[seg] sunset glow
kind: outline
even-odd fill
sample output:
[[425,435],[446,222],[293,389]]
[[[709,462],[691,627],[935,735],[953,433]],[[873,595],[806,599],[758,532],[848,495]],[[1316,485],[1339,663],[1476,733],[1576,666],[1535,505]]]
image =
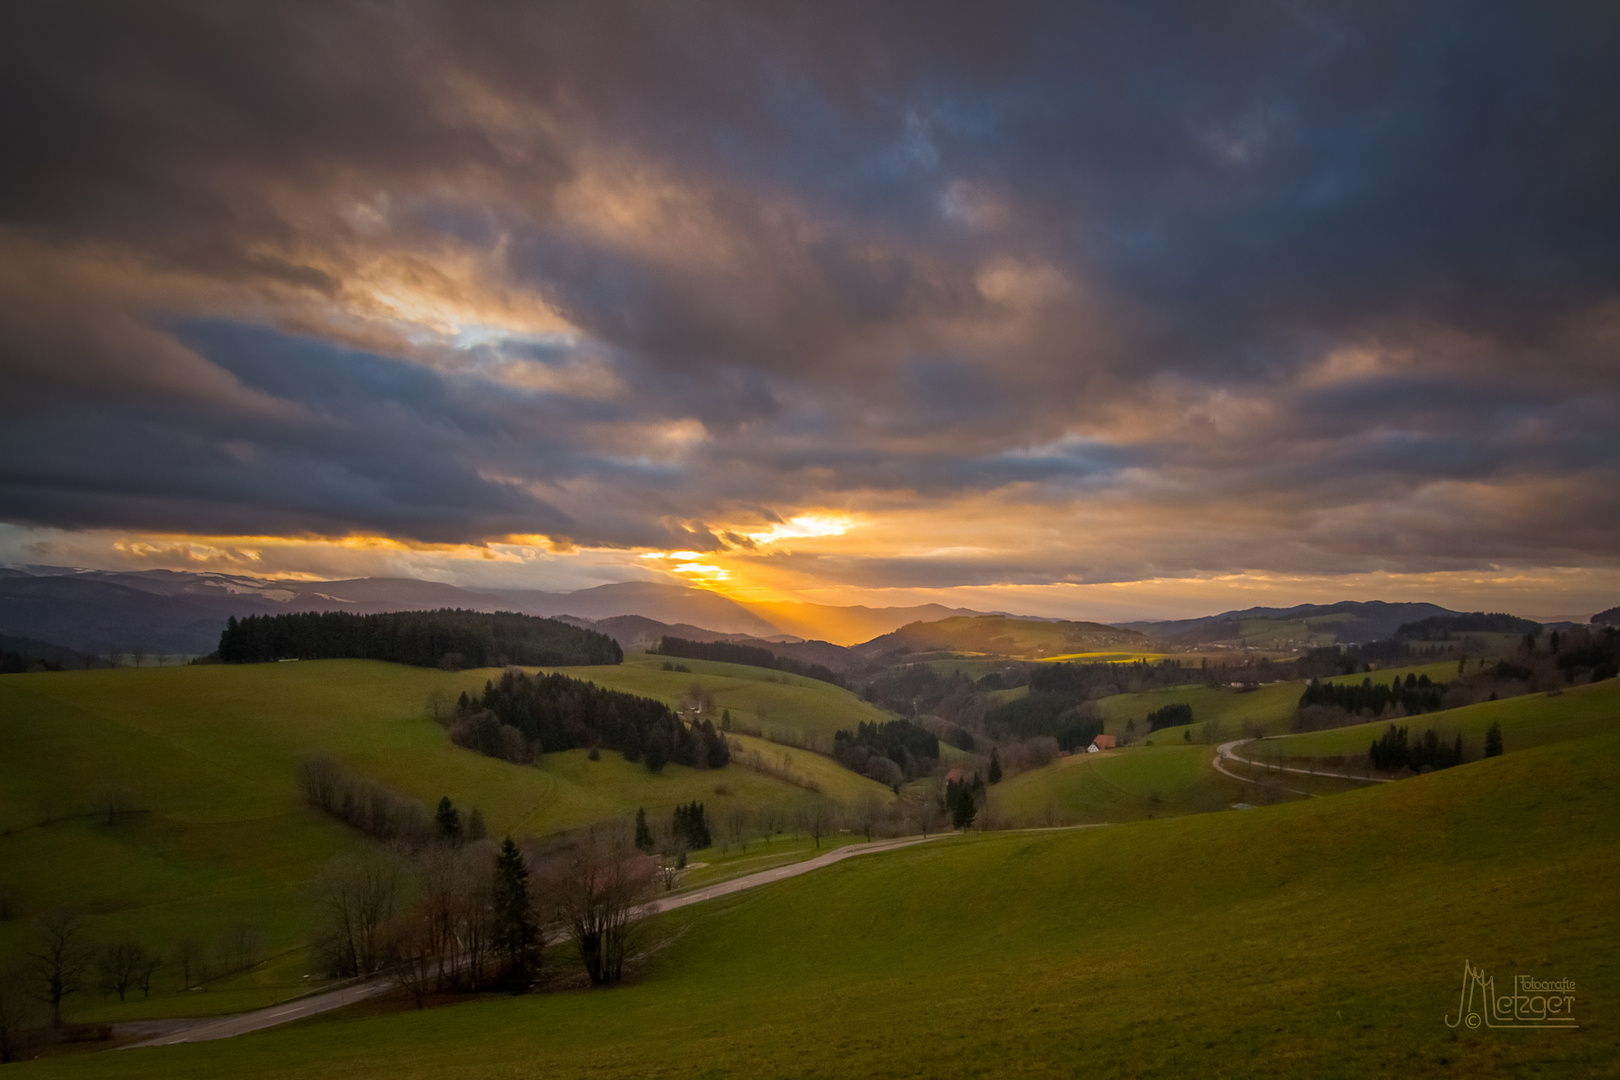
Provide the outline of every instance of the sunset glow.
[[[409,576],[559,591],[626,579],[678,582],[759,597],[880,604],[909,595],[1085,616],[1115,609],[1198,615],[1225,591],[1278,603],[1339,600],[1385,581],[1402,594],[1512,595],[1525,611],[1575,615],[1612,605],[1620,510],[1620,277],[1609,117],[1576,61],[1498,72],[1448,33],[1234,20],[1094,54],[1085,14],[1030,37],[1010,22],[989,36],[948,18],[917,39],[870,25],[820,33],[739,7],[715,36],[643,10],[608,37],[535,10],[511,33],[522,49],[477,35],[423,39],[370,22],[364,114],[332,109],[356,76],[335,57],[294,47],[299,25],[266,13],[264,33],[197,29],[214,67],[161,71],[134,58],[170,47],[137,21],[80,54],[80,89],[39,100],[40,123],[14,138],[16,191],[0,241],[0,321],[10,405],[0,442],[0,560],[12,565],[207,569],[272,576]],[[1567,144],[1594,147],[1590,167],[1560,166],[1539,113],[1485,113],[1467,88],[1529,79]],[[1452,71],[1457,93],[1414,91],[1405,71]],[[874,42],[858,62],[825,44],[849,31]],[[1509,19],[1474,27],[1481,42],[1521,42]],[[303,57],[292,66],[261,62],[261,49]]]

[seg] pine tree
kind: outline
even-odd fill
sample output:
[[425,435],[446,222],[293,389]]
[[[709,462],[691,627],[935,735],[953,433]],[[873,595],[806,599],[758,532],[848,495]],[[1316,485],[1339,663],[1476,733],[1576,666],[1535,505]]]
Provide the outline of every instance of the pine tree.
[[995,785],[1001,781],[1003,774],[1002,767],[999,761],[998,750],[993,748],[988,770],[988,784]]
[[453,846],[459,846],[462,837],[459,815],[448,796],[444,796],[438,805],[435,818],[441,840]]
[[644,746],[644,752],[646,768],[650,771],[656,773],[660,772],[669,759],[668,749],[663,740],[655,736]]
[[692,840],[691,849],[696,850],[706,849],[712,846],[712,837],[707,823],[703,804],[693,802],[694,811],[691,836]]
[[528,870],[522,855],[509,835],[496,856],[492,897],[494,944],[504,960],[506,982],[514,990],[525,989],[531,981],[539,962],[541,938],[532,913],[528,890]]
[[1485,743],[1485,757],[1501,756],[1504,752],[1502,733],[1499,723],[1493,723],[1487,733]]
[[977,807],[973,785],[966,783],[952,783],[948,792],[947,804],[952,816],[953,827],[964,831],[971,826],[976,815]]
[[654,841],[646,820],[645,808],[638,808],[635,821],[635,836],[634,841],[636,848],[645,853],[651,853],[654,848]]
[[712,837],[707,824],[703,804],[695,801],[677,807],[674,813],[672,824],[672,834],[679,840],[683,840],[687,849],[698,850],[712,846]]

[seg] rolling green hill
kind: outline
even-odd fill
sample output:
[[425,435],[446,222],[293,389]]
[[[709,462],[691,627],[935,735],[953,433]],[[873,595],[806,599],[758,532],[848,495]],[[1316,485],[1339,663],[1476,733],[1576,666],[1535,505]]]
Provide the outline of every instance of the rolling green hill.
[[990,789],[990,803],[994,819],[1017,826],[1047,826],[1064,824],[1118,822],[1222,810],[1241,799],[1245,787],[1211,768],[1209,747],[1182,745],[1178,736],[1173,744],[1135,747],[1098,754],[1079,753],[1060,758],[1046,766],[1012,776]]
[[945,652],[1035,659],[1102,651],[1133,655],[1152,644],[1139,632],[1088,622],[1040,621],[999,616],[955,617],[927,623],[914,623],[855,647],[855,651],[871,660],[897,651],[911,653]]
[[669,658],[631,652],[620,665],[552,669],[572,677],[591,680],[602,686],[654,698],[680,709],[708,695],[713,701],[706,715],[718,722],[722,711],[730,710],[735,727],[783,742],[811,747],[829,753],[836,730],[855,730],[859,722],[879,723],[892,717],[848,691],[834,685],[798,675],[736,664],[688,659],[672,660],[690,672],[662,670]]
[[[367,1019],[330,1018],[219,1043],[42,1061],[17,1067],[19,1077],[501,1077],[515,1075],[626,1077],[1311,1076],[1599,1075],[1620,1059],[1620,1030],[1608,1019],[1620,994],[1620,914],[1612,884],[1620,877],[1620,733],[1516,753],[1396,784],[1241,813],[1200,815],[1079,831],[975,835],[863,859],[662,917],[655,929],[663,942],[632,984],[611,992],[561,992]],[[1451,1028],[1465,961],[1493,974],[1499,992],[1518,975],[1574,980],[1577,1032]]]
[[[1430,727],[1449,738],[1462,734],[1469,757],[1481,755],[1485,733],[1494,722],[1501,725],[1507,752],[1599,734],[1620,731],[1620,679],[1548,693],[1533,694],[1409,717],[1396,722],[1417,734]],[[1366,754],[1369,745],[1387,729],[1389,721],[1377,721],[1346,727],[1267,740],[1267,752],[1293,757],[1323,758],[1332,756]]]
[[[271,953],[302,943],[312,918],[307,885],[334,854],[363,848],[367,841],[303,804],[295,778],[298,761],[314,751],[335,755],[356,772],[432,806],[444,794],[465,810],[479,807],[493,834],[544,835],[645,809],[655,817],[693,799],[711,807],[794,807],[822,796],[850,803],[867,796],[890,801],[890,791],[815,754],[738,736],[739,763],[717,772],[670,765],[656,775],[609,752],[593,763],[584,749],[548,755],[536,766],[518,766],[455,747],[428,714],[429,696],[478,688],[493,671],[450,673],[371,661],[348,660],[10,675],[0,681],[0,887],[11,892],[25,917],[71,902],[93,914],[98,936],[131,935],[161,950],[188,933],[212,939],[239,922],[253,923]],[[813,691],[774,682],[751,688],[747,672],[762,679],[775,673],[743,668],[727,674],[728,690],[747,700],[813,710]],[[215,994],[185,1011],[243,1008],[287,994],[283,986],[234,998]],[[136,811],[110,824],[93,812],[107,792],[122,789]],[[0,954],[26,931],[24,921],[0,922]],[[795,783],[745,767],[740,762],[756,752]],[[645,685],[676,687],[675,677],[642,666]]]
[[[1284,735],[1308,681],[1301,679],[1267,684],[1253,689],[1196,685],[1165,688],[1106,697],[1097,702],[1108,732],[1119,735],[1127,721],[1135,721],[1138,733],[1145,735],[1147,714],[1172,702],[1191,705],[1195,723],[1190,725],[1193,741],[1216,742],[1255,734]],[[1380,684],[1410,674],[1424,675],[1441,682],[1455,675],[1456,661],[1444,661],[1389,669],[1370,673],[1331,677],[1323,681],[1338,683],[1358,683],[1368,678]],[[1180,737],[1180,728],[1170,734]]]

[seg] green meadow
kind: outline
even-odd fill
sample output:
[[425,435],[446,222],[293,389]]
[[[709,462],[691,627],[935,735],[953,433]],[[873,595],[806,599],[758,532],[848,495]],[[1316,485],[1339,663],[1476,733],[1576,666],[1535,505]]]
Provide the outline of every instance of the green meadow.
[[[891,791],[818,755],[738,734],[739,763],[721,771],[699,771],[672,764],[656,775],[610,751],[592,762],[584,749],[548,755],[534,766],[517,766],[455,747],[429,713],[429,697],[477,689],[494,671],[450,673],[367,661],[307,661],[283,664],[128,669],[4,676],[0,686],[0,889],[10,891],[25,919],[0,923],[0,954],[7,954],[26,931],[26,917],[70,903],[86,908],[99,939],[133,937],[162,952],[185,936],[215,942],[240,924],[251,924],[267,954],[290,956],[198,995],[105,1008],[81,998],[81,1014],[125,1018],[154,1014],[226,1012],[266,1004],[302,990],[308,965],[296,952],[307,938],[313,916],[308,886],[333,856],[365,847],[365,839],[305,805],[295,779],[298,762],[313,751],[336,755],[354,771],[432,806],[445,794],[464,810],[480,808],[493,835],[546,835],[609,819],[626,820],[641,806],[657,819],[682,802],[703,801],[716,821],[733,805],[754,812],[773,806],[790,823],[797,808],[825,798],[852,805],[866,797],[890,803]],[[739,668],[761,679],[758,702],[796,701],[806,688],[762,681],[775,673]],[[107,792],[123,789],[135,810],[110,823],[95,810]],[[630,681],[672,689],[677,677],[641,666]],[[733,694],[746,694],[745,678],[727,675]],[[744,766],[757,754],[770,773]]]
[[[1159,819],[1077,831],[975,834],[848,861],[822,871],[663,916],[652,926],[636,978],[619,990],[557,992],[364,1018],[339,1014],[223,1042],[45,1060],[15,1067],[19,1077],[513,1077],[971,1077],[980,1075],[1186,1077],[1601,1075],[1620,1057],[1620,909],[1612,901],[1620,863],[1620,733],[1525,750],[1390,785],[1254,810]],[[1465,961],[1492,973],[1500,990],[1518,975],[1575,980],[1576,1031],[1452,1028]]]
[[1220,810],[1243,799],[1245,786],[1215,771],[1210,763],[1213,754],[1208,746],[1182,744],[1179,737],[1165,745],[1137,746],[1097,754],[1077,753],[1062,757],[1044,767],[1011,776],[989,790],[991,813],[995,821],[1027,826],[1134,821],[1149,818]]
[[[1613,679],[1580,687],[1503,699],[1434,713],[1411,716],[1395,722],[1415,736],[1430,728],[1449,739],[1462,734],[1467,755],[1474,758],[1482,754],[1485,734],[1493,724],[1501,724],[1507,752],[1620,729],[1620,682]],[[1266,752],[1287,757],[1314,758],[1365,754],[1370,744],[1387,730],[1390,721],[1375,721],[1358,725],[1267,740]]]
[[[1300,679],[1269,683],[1250,690],[1226,686],[1185,685],[1110,696],[1097,702],[1108,733],[1123,734],[1126,722],[1135,722],[1137,735],[1147,735],[1145,720],[1149,713],[1172,703],[1188,704],[1193,710],[1194,724],[1188,725],[1193,741],[1216,742],[1258,734],[1271,735],[1285,734],[1308,680]],[[1380,684],[1412,674],[1443,682],[1456,677],[1457,665],[1454,660],[1399,667],[1362,674],[1330,677],[1324,681],[1338,683],[1358,683],[1369,678]],[[1179,727],[1159,736],[1182,737]]]
[[663,671],[667,658],[631,652],[622,665],[553,669],[607,687],[660,700],[673,707],[682,707],[704,693],[713,698],[712,717],[717,724],[722,711],[730,711],[735,727],[784,743],[794,743],[830,753],[835,732],[841,729],[854,730],[859,722],[882,722],[890,716],[847,690],[834,685],[792,674],[742,665],[680,658],[669,662],[690,668],[689,672]]

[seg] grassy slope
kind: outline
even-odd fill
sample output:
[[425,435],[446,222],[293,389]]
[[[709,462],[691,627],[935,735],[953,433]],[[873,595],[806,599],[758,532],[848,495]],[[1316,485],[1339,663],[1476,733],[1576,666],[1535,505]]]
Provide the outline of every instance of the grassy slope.
[[[1138,733],[1145,733],[1146,714],[1172,702],[1190,704],[1196,722],[1193,726],[1193,740],[1213,742],[1246,736],[1248,727],[1257,726],[1268,734],[1284,733],[1307,683],[1306,679],[1272,683],[1253,690],[1187,685],[1112,696],[1098,702],[1108,732],[1119,734],[1127,721],[1136,721]],[[1456,662],[1451,661],[1409,666],[1364,674],[1332,677],[1326,681],[1338,683],[1358,683],[1370,677],[1375,683],[1387,683],[1394,677],[1425,674],[1440,682],[1456,676]]]
[[[1075,832],[975,836],[847,862],[809,876],[666,916],[659,928],[673,940],[639,983],[620,990],[515,998],[384,1018],[329,1019],[220,1043],[46,1061],[16,1067],[19,1077],[354,1076],[426,1077],[971,1076],[1311,1076],[1596,1075],[1620,1059],[1620,906],[1613,901],[1620,874],[1620,735],[1535,749],[1396,784],[1240,814],[1204,815]],[[1579,1032],[1448,1029],[1464,959],[1493,972],[1502,988],[1518,973],[1576,980]]]
[[918,653],[945,651],[968,655],[976,654],[1034,659],[1102,650],[1133,650],[1151,644],[1140,634],[1094,623],[1076,622],[1047,622],[1017,619],[1003,616],[979,616],[975,617],[956,617],[902,628],[884,642]]
[[1045,767],[1013,776],[989,790],[993,817],[1019,826],[1128,821],[1222,809],[1243,797],[1243,786],[1216,772],[1210,765],[1212,754],[1207,746],[1181,744],[1178,735],[1175,744],[1136,747],[1097,754],[1076,754],[1061,758]]
[[[1146,735],[1146,714],[1169,704],[1182,703],[1190,705],[1195,719],[1194,738],[1207,738],[1238,737],[1247,725],[1273,726],[1285,722],[1294,709],[1304,686],[1303,681],[1269,684],[1252,691],[1241,691],[1225,687],[1181,686],[1111,696],[1100,700],[1098,704],[1107,732],[1122,734],[1128,721],[1134,721],[1139,734]],[[1167,732],[1180,738],[1180,731]]]
[[848,691],[818,680],[741,665],[686,659],[674,661],[691,669],[690,673],[662,671],[663,658],[631,653],[620,666],[557,669],[578,678],[590,679],[603,686],[658,699],[676,708],[695,686],[713,695],[716,719],[721,710],[730,710],[737,726],[830,752],[834,732],[840,729],[853,730],[860,721],[880,722],[891,718],[886,713]]
[[[13,892],[26,915],[73,901],[89,908],[98,938],[133,936],[162,951],[186,934],[212,941],[238,921],[255,923],[271,952],[295,947],[307,934],[312,914],[306,886],[333,855],[363,846],[361,838],[302,804],[294,778],[298,759],[314,750],[335,753],[357,771],[432,805],[444,793],[462,807],[480,807],[493,833],[542,834],[633,813],[639,805],[656,815],[696,798],[718,814],[726,806],[796,805],[816,797],[802,787],[737,766],[718,774],[671,765],[656,776],[610,752],[592,763],[584,750],[548,755],[538,768],[515,766],[456,748],[425,713],[429,692],[477,688],[491,672],[450,674],[362,660],[261,665],[134,669],[4,676],[0,686],[0,886]],[[814,754],[792,750],[791,771],[818,783],[828,797],[851,802],[866,794],[890,799],[888,790]],[[88,814],[98,788],[127,786],[143,812],[110,826]],[[284,980],[252,987],[240,1000],[214,994],[186,1009],[220,1012],[286,996]],[[27,930],[22,921],[0,924],[0,954]],[[739,741],[776,759],[783,749],[745,738]]]
[[[1248,723],[1283,731],[1304,684],[1290,681],[1243,693],[1225,688],[1186,687],[1115,696],[1102,701],[1110,731],[1120,732],[1126,718],[1138,719],[1138,732],[1158,745],[1139,745],[1102,755],[1074,755],[1011,778],[996,789],[998,815],[1017,824],[1124,821],[1220,809],[1253,793],[1211,767],[1212,750],[1205,741],[1242,737]],[[1538,695],[1465,708],[1407,721],[1419,730],[1431,725],[1451,734],[1462,731],[1474,757],[1479,755],[1486,727],[1500,720],[1513,750],[1620,728],[1620,684],[1610,682],[1556,696]],[[1383,722],[1267,741],[1263,746],[1267,755],[1324,756],[1362,752],[1384,728]],[[1173,701],[1187,701],[1205,721],[1189,726],[1195,745],[1184,744],[1181,726],[1147,734],[1143,720],[1148,710]],[[1372,674],[1375,682],[1416,672],[1438,678],[1455,669],[1454,661]],[[1359,682],[1367,675],[1336,677],[1333,682]],[[1305,778],[1289,778],[1289,785],[1311,787]],[[1328,784],[1323,793],[1343,786]]]
[[[1511,751],[1620,729],[1620,681],[1610,680],[1559,692],[1528,695],[1407,718],[1399,722],[1415,735],[1431,727],[1449,737],[1461,733],[1470,756],[1482,754],[1485,733],[1493,723],[1501,723],[1507,750]],[[1387,729],[1388,721],[1377,721],[1366,724],[1269,740],[1266,748],[1288,756],[1315,757],[1366,753],[1369,745]]]

